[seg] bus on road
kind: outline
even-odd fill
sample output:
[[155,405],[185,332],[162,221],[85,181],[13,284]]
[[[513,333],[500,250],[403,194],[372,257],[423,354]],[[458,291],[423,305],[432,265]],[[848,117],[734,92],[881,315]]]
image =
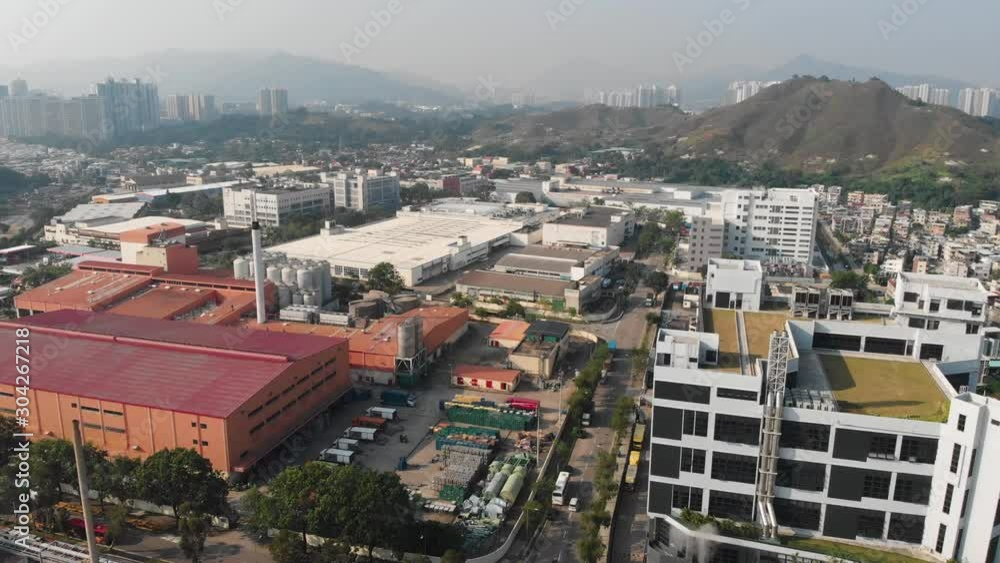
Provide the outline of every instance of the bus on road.
[[555,506],[562,506],[565,504],[566,496],[570,474],[569,472],[563,471],[558,474],[554,490],[552,496],[552,504]]
[[631,451],[629,458],[629,462],[625,476],[625,485],[627,490],[632,491],[634,490],[638,474],[638,471],[641,458],[641,452],[637,451]]

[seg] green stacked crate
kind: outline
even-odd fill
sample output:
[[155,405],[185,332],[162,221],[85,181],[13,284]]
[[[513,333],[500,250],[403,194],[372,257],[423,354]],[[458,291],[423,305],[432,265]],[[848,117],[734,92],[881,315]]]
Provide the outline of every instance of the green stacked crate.
[[445,485],[441,490],[439,496],[440,499],[445,500],[459,504],[465,500],[466,488],[456,485]]
[[523,431],[528,429],[533,421],[533,417],[519,413],[509,412],[493,409],[460,407],[452,406],[445,411],[449,421],[514,431]]

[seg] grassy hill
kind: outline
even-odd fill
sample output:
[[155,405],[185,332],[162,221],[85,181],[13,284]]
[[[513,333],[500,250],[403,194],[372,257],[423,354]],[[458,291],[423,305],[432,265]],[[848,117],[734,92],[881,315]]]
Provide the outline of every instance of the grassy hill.
[[956,161],[963,165],[1000,164],[1000,134],[988,120],[973,118],[955,109],[912,102],[878,79],[862,83],[799,77],[767,89],[743,103],[719,108],[697,115],[688,115],[674,108],[616,110],[605,106],[591,106],[538,115],[518,115],[484,124],[472,135],[476,144],[492,147],[505,147],[525,152],[536,150],[567,151],[624,145],[645,148],[669,156],[693,158],[721,158],[733,161],[772,161],[784,167],[815,171],[837,169],[861,174],[896,169],[915,163]]

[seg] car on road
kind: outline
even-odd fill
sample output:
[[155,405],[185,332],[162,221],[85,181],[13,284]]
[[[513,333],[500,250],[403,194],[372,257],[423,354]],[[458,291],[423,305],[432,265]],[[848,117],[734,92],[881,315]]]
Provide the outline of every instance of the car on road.
[[570,500],[568,510],[571,512],[577,512],[578,510],[579,501],[578,497],[574,497]]

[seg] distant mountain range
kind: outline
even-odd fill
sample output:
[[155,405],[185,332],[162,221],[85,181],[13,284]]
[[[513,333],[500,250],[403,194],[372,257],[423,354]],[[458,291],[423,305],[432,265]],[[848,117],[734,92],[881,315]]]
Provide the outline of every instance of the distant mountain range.
[[161,98],[173,93],[196,92],[214,94],[221,100],[251,101],[256,99],[256,92],[262,87],[283,87],[288,89],[291,102],[295,105],[314,100],[325,100],[332,103],[355,103],[369,101],[405,101],[422,104],[449,104],[461,99],[461,95],[456,89],[411,75],[387,73],[331,61],[279,52],[267,53],[243,52],[195,52],[169,50],[125,59],[97,59],[82,61],[62,61],[20,68],[0,66],[0,83],[6,83],[17,77],[26,78],[30,87],[52,91],[67,96],[79,95],[89,91],[90,85],[111,76],[118,78],[137,78],[158,83]]
[[881,80],[846,81],[799,78],[768,88],[746,102],[693,115],[671,108],[614,110],[601,104],[544,114],[521,114],[485,123],[473,134],[472,142],[487,146],[505,146],[519,151],[591,149],[619,146],[644,147],[678,157],[718,157],[731,160],[774,160],[787,167],[818,168],[842,167],[857,171],[876,171],[915,159],[939,162],[954,160],[969,163],[1000,163],[1000,129],[981,119],[974,118],[955,109],[912,102]]

